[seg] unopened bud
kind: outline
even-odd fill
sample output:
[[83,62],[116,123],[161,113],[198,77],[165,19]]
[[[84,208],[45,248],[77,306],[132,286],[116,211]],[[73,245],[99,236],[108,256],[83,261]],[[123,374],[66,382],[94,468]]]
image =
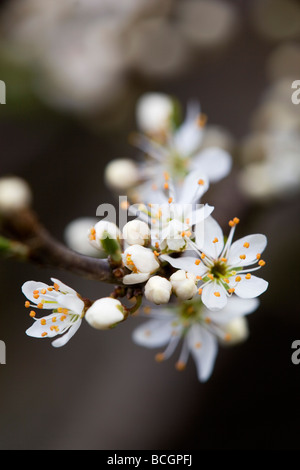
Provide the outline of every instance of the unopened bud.
[[106,166],[105,173],[105,178],[107,185],[111,187],[116,190],[127,190],[131,188],[137,184],[139,180],[139,172],[137,166],[133,160],[129,159],[117,159],[112,161]]
[[146,134],[153,135],[158,134],[167,130],[170,128],[171,120],[174,109],[173,101],[171,97],[162,93],[146,93],[140,97],[137,103],[136,110],[136,119],[139,129]]
[[197,291],[197,279],[195,275],[191,273],[186,272],[183,270],[177,270],[170,278],[170,280],[174,294],[181,300],[190,300],[196,295]]
[[148,301],[154,302],[156,304],[165,304],[169,302],[171,294],[172,289],[172,285],[167,279],[160,276],[152,276],[148,281],[145,287],[145,295]]
[[113,327],[124,319],[124,309],[120,301],[109,297],[103,298],[96,301],[93,304],[86,312],[85,318],[90,325],[91,326],[96,329],[103,330]]
[[21,210],[29,207],[31,203],[32,199],[32,195],[31,190],[27,182],[22,179],[18,177],[2,177],[0,180],[0,212],[9,212]]
[[150,230],[149,226],[145,222],[138,220],[132,220],[125,225],[123,229],[123,236],[126,242],[130,245],[142,245],[142,246],[146,244],[150,238]]

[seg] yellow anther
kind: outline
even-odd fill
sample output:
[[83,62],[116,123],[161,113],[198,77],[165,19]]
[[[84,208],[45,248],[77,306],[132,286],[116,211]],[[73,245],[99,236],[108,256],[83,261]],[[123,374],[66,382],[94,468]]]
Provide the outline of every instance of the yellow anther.
[[205,321],[207,324],[211,324],[211,320],[212,321],[210,317],[206,317],[205,320]]
[[236,282],[240,282],[241,281],[241,277],[239,276],[238,275],[235,279]]
[[163,173],[165,181],[168,181],[170,177],[168,172],[164,172],[164,175]]
[[41,325],[46,325],[46,320],[45,319],[41,319],[40,321]]
[[168,200],[168,202],[170,205],[173,201],[173,199],[171,196]]
[[203,291],[203,289],[201,288],[198,289],[198,294],[201,295]]
[[222,280],[226,283],[229,283],[229,279],[225,278]]
[[207,115],[206,115],[202,113],[198,116],[197,121],[197,125],[201,128],[202,128],[206,125],[207,119]]
[[57,317],[53,317],[52,320],[53,323],[57,321]]
[[198,181],[198,185],[199,185],[203,186],[205,183],[206,182],[202,179],[199,179]]
[[191,237],[192,234],[191,231],[187,231],[186,234],[187,237]]
[[235,225],[239,224],[240,220],[239,218],[235,217],[233,220],[233,221]]
[[198,265],[202,262],[201,261],[200,259],[196,259],[195,261],[195,265],[199,266]]
[[186,218],[186,224],[189,225],[190,223],[190,219],[188,218]]
[[35,295],[39,294],[39,290],[34,290],[33,293]]
[[164,184],[164,189],[167,189],[165,190],[169,189],[169,185],[166,181]]
[[206,256],[203,252],[201,255],[201,259],[205,259]]
[[60,290],[59,289],[59,285],[56,283],[54,283],[54,286],[53,286],[56,291]]
[[45,295],[47,291],[45,290],[47,289],[42,289],[41,292],[41,294]]
[[153,252],[156,257],[159,257],[160,255],[160,253],[156,251]]
[[225,257],[221,258],[221,261],[225,263],[227,262],[227,258],[223,258]]
[[256,258],[258,261],[261,257],[261,254],[258,253],[256,256]]
[[30,315],[30,317],[34,318],[36,316],[36,312],[35,311],[31,311],[29,315]]
[[212,280],[214,280],[214,278],[213,274],[208,274],[207,277]]
[[47,336],[49,334],[46,332],[44,332],[40,335],[43,337]]
[[224,340],[227,342],[231,340],[231,336],[228,332],[224,337]]
[[158,362],[162,362],[165,358],[165,357],[164,353],[157,353],[155,356],[155,360]]
[[30,302],[28,301],[25,302],[25,307],[28,308],[30,307]]
[[213,243],[217,243],[219,241],[218,238],[214,238]]
[[51,291],[52,293],[53,289],[52,287],[48,287],[47,289],[50,293]]
[[228,224],[229,224],[230,227],[234,227],[235,225],[234,221],[232,220],[230,220]]
[[33,297],[34,299],[38,299],[40,297],[39,294],[34,294]]
[[175,365],[175,366],[178,371],[182,371],[186,368],[186,364],[182,361],[178,361]]
[[251,280],[251,275],[249,272],[247,275],[246,273],[245,279],[249,280],[250,278]]
[[230,288],[228,291],[228,293],[232,294],[233,292],[234,294],[235,290],[234,288]]
[[67,318],[66,315],[62,315],[60,318],[61,321],[63,321]]
[[250,244],[247,242],[245,242],[243,246],[246,248],[249,248]]
[[196,342],[198,343],[195,343],[194,348],[199,349],[200,349],[202,345],[200,342]]
[[240,259],[245,260],[246,259],[246,255],[245,254],[241,254],[243,255],[240,255]]
[[217,297],[220,297],[221,293],[220,295],[220,292],[216,291],[215,293],[214,291],[214,295]]
[[261,266],[265,266],[266,262],[264,260],[260,260],[258,264]]
[[202,280],[202,276],[198,275],[196,277],[197,280]]
[[43,303],[39,303],[37,306],[37,308],[42,309],[43,309]]
[[182,231],[181,236],[184,237],[186,236],[186,232],[184,231]]

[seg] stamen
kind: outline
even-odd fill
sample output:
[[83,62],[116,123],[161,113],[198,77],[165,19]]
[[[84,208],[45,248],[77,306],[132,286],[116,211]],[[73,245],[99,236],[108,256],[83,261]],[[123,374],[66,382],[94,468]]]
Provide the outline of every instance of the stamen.
[[198,294],[201,295],[203,291],[203,289],[201,288],[198,289]]
[[198,181],[198,185],[199,185],[203,186],[205,183],[206,182],[202,179],[199,179]]
[[231,294],[235,292],[235,288],[231,288],[228,290],[228,294],[229,293]]
[[30,315],[30,317],[34,318],[36,316],[36,312],[35,311],[31,311],[29,315]]
[[28,301],[25,302],[25,307],[28,308],[30,307],[30,302]]
[[245,254],[241,254],[243,255],[240,255],[240,259],[245,260],[246,259],[246,255]]
[[165,357],[164,353],[157,353],[155,356],[155,360],[158,362],[160,362],[164,361]]
[[220,297],[220,292],[214,292],[214,294],[216,297]]
[[180,361],[178,361],[175,365],[175,366],[178,371],[182,371],[186,368],[186,364],[184,362]]
[[250,278],[251,280],[251,275],[249,272],[247,275],[246,273],[245,279],[249,280]]
[[195,261],[195,265],[199,266],[198,265],[202,262],[201,261],[200,259],[196,259]]
[[214,238],[213,243],[217,243],[219,241],[218,238]]
[[241,281],[241,277],[239,276],[238,275],[235,279],[236,282],[240,282]]
[[258,253],[256,256],[256,258],[258,261],[261,257],[261,254]]
[[41,325],[46,325],[46,320],[45,319],[41,319],[40,322]]
[[43,309],[43,303],[39,303],[37,306],[38,309]]
[[223,258],[225,257],[221,258],[221,261],[225,263],[227,262],[227,258]]
[[260,260],[258,264],[260,265],[258,266],[265,266],[266,262],[264,260]]
[[40,335],[43,337],[47,336],[49,334],[46,332],[44,332]]
[[247,242],[245,242],[243,246],[246,248],[249,248],[250,244]]

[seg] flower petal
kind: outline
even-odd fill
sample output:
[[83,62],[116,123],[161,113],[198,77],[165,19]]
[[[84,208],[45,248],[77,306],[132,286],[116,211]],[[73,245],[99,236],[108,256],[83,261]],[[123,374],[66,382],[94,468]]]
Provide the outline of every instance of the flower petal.
[[81,325],[82,320],[80,318],[79,320],[78,320],[71,326],[67,333],[66,333],[62,336],[56,340],[52,342],[52,346],[56,348],[64,346],[74,335],[78,330]]
[[201,299],[205,306],[210,310],[216,311],[224,308],[227,304],[228,299],[226,291],[224,287],[220,284],[215,281],[203,285],[203,289]]
[[211,216],[209,216],[204,220],[202,224],[198,224],[195,229],[196,240],[196,244],[200,251],[203,251],[206,255],[210,256],[214,259],[218,258],[224,247],[224,237],[222,229],[216,220]]
[[250,279],[246,279],[246,275],[240,275],[241,280],[238,284],[234,286],[235,288],[235,294],[243,299],[247,299],[254,298],[260,295],[266,291],[268,287],[269,283],[263,279],[252,275]]
[[[233,266],[248,266],[257,262],[256,255],[262,253],[266,247],[267,243],[267,239],[265,235],[259,234],[254,234],[243,237],[232,244],[229,250],[228,257],[228,265]],[[245,254],[245,259],[241,260],[240,256],[244,256]]]
[[197,203],[204,193],[208,190],[209,186],[209,181],[206,175],[201,171],[197,169],[189,173],[184,180],[183,184],[181,188],[178,192],[177,201],[180,204],[188,204]]
[[220,148],[216,147],[210,147],[203,150],[194,156],[191,165],[191,169],[195,169],[197,168],[207,175],[210,182],[216,182],[220,180],[228,175],[231,169],[232,165],[232,158],[230,154],[224,150]]
[[[34,298],[34,296],[33,292],[36,291],[40,291],[49,287],[48,285],[42,282],[30,281],[28,281],[23,284],[22,289],[23,294],[27,297],[29,301],[35,304],[39,303],[39,300]],[[44,305],[44,308],[52,309],[53,308],[53,304],[51,305],[50,303],[46,305]]]
[[224,308],[217,312],[213,312],[206,310],[203,315],[205,320],[205,317],[218,324],[225,324],[236,318],[244,316],[250,314],[258,308],[259,304],[259,300],[255,298],[251,299],[244,299],[234,296],[229,299],[227,304]]
[[199,325],[195,324],[191,328],[188,333],[187,338],[189,349],[192,355],[196,365],[198,378],[202,383],[208,380],[212,373],[216,358],[218,350],[218,346],[216,338],[208,331],[204,328]]
[[59,307],[66,308],[77,314],[81,317],[84,307],[84,303],[77,295],[69,294],[61,294],[57,297],[57,301],[59,305]]
[[167,344],[175,333],[179,335],[181,330],[181,326],[174,324],[174,319],[173,315],[168,315],[172,318],[164,319],[154,319],[141,325],[133,331],[133,335],[132,336],[133,340],[136,344],[150,348],[154,348],[163,346]]
[[[35,320],[32,326],[26,330],[26,334],[31,337],[42,338],[47,337],[51,337],[58,336],[56,335],[60,332],[53,328],[51,329],[52,326],[55,326],[55,322],[53,321],[57,316],[57,314],[51,314],[49,315]],[[44,333],[48,333],[45,336]]]
[[77,295],[77,292],[73,289],[63,283],[59,280],[54,278],[51,278],[51,281],[59,286],[59,288],[60,292],[65,293],[67,293]]
[[197,276],[202,276],[207,272],[207,268],[205,267],[203,263],[200,262],[200,264],[195,264],[196,261],[197,263],[197,257],[183,256],[179,258],[172,258],[171,256],[165,255],[161,255],[159,260],[163,260],[166,261],[172,266],[175,268],[184,270],[184,271],[192,273],[196,275]]
[[123,282],[125,285],[138,284],[144,282],[148,280],[151,274],[152,273],[130,273],[132,274],[125,275],[123,278]]

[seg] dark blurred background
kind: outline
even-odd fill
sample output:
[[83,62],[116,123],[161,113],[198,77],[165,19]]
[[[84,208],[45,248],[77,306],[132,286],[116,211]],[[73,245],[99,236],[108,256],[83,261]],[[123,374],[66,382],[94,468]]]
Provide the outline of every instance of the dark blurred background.
[[[300,337],[298,256],[299,228],[300,107],[291,103],[291,82],[300,79],[300,2],[295,0],[225,1],[183,0],[171,1],[42,1],[5,2],[1,8],[0,77],[7,85],[7,103],[0,108],[0,176],[15,174],[29,181],[34,195],[34,208],[49,231],[63,242],[65,226],[78,217],[94,217],[97,206],[103,202],[115,203],[117,199],[105,186],[103,175],[106,164],[114,158],[125,157],[138,158],[138,152],[128,144],[128,134],[136,129],[135,102],[145,91],[160,91],[176,95],[184,107],[188,99],[197,98],[208,117],[208,129],[217,127],[235,157],[232,175],[210,189],[204,200],[216,207],[214,215],[223,223],[235,216],[242,218],[237,234],[264,233],[268,236],[267,265],[261,274],[271,285],[262,297],[260,308],[249,317],[250,338],[239,346],[220,349],[212,378],[205,384],[198,383],[193,361],[182,374],[174,370],[175,357],[160,365],[155,362],[153,352],[132,344],[131,333],[143,318],[132,318],[112,331],[99,333],[85,323],[66,347],[54,350],[49,342],[28,338],[24,332],[32,324],[25,309],[21,286],[28,279],[46,281],[55,276],[87,297],[99,298],[110,293],[110,287],[72,275],[6,260],[0,263],[0,337],[7,346],[7,364],[0,366],[0,449],[190,449],[299,449],[299,430],[300,366],[291,364],[292,342]],[[99,44],[84,42],[84,35],[92,32]]]

